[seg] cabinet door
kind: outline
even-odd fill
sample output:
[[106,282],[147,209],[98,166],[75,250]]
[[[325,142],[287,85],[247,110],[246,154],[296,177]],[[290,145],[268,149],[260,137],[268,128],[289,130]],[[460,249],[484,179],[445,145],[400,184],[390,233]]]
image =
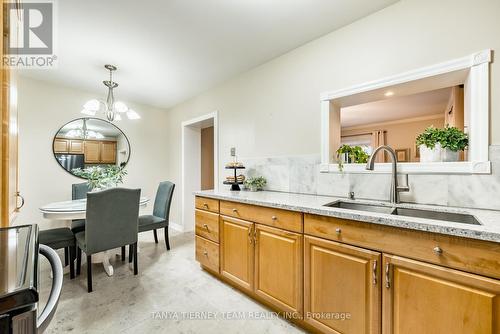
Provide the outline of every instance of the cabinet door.
[[85,141],[84,143],[84,147],[85,163],[99,163],[100,161],[100,142],[96,141]]
[[84,152],[83,141],[81,140],[70,140],[69,143],[69,153],[78,154],[83,154]]
[[384,256],[383,319],[383,334],[440,334],[444,333],[463,334],[500,334],[500,281],[472,274],[395,256]]
[[249,291],[253,291],[254,261],[253,228],[253,223],[238,219],[221,216],[220,233],[220,261],[221,275],[236,284]]
[[303,289],[302,282],[303,263],[302,244],[303,236],[300,234],[289,232],[263,225],[255,224],[255,293],[259,296],[280,309],[287,312],[295,312],[297,315],[302,313],[302,293]]
[[305,236],[304,305],[305,321],[323,333],[347,334],[380,333],[381,302],[380,271],[381,253],[322,239]]
[[69,140],[60,138],[55,138],[53,144],[53,149],[55,153],[68,153],[69,149]]
[[101,142],[101,162],[104,163],[116,163],[116,142]]

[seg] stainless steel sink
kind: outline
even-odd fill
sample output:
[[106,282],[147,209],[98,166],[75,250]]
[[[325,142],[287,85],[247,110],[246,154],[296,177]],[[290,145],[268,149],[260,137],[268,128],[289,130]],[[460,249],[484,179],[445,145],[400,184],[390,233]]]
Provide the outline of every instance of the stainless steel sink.
[[390,206],[386,206],[366,204],[349,202],[340,201],[336,201],[325,205],[325,206],[332,207],[347,209],[351,210],[364,211],[391,214],[394,210],[394,208]]
[[473,215],[466,214],[427,210],[397,207],[388,206],[371,204],[358,203],[343,201],[339,200],[325,205],[324,206],[360,211],[382,213],[401,216],[412,217],[436,220],[467,224],[476,225],[482,225]]
[[468,214],[452,213],[450,212],[434,211],[417,209],[403,208],[396,208],[392,214],[394,215],[414,217],[421,218],[437,220],[459,223],[475,225],[481,225],[479,221],[473,216]]

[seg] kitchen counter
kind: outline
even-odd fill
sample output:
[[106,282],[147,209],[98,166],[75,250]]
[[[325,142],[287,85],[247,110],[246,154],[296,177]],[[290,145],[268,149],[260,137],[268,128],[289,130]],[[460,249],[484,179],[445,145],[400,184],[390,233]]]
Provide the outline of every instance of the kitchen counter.
[[323,205],[339,200],[348,201],[359,203],[389,205],[389,202],[364,200],[347,200],[346,198],[268,191],[253,192],[247,191],[231,191],[227,190],[211,191],[200,191],[193,193],[197,196],[276,208],[358,221],[375,224],[443,234],[500,243],[500,211],[469,209],[464,208],[400,203],[398,207],[467,214],[474,215],[481,225],[475,225],[420,218],[399,216],[387,214],[328,207]]

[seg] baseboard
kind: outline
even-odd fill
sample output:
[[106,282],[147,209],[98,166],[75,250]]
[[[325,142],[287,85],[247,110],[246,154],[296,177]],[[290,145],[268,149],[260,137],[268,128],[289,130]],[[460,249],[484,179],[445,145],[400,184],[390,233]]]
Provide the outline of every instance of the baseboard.
[[175,223],[170,222],[169,225],[169,227],[176,231],[180,232],[184,232],[184,227],[182,225]]

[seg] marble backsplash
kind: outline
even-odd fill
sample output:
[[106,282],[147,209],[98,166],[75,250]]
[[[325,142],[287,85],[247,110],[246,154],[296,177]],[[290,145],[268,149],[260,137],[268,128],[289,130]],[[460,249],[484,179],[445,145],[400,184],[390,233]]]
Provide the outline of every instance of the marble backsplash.
[[[320,155],[303,155],[296,156],[239,159],[245,164],[247,177],[259,175],[266,177],[267,181],[266,189],[276,191],[323,195],[346,197],[349,192],[354,192],[357,199],[389,200],[391,174],[359,174],[319,173]],[[409,175],[410,192],[401,194],[401,200],[404,202],[500,210],[500,145],[492,145],[490,149],[490,159],[492,163],[492,175]]]

